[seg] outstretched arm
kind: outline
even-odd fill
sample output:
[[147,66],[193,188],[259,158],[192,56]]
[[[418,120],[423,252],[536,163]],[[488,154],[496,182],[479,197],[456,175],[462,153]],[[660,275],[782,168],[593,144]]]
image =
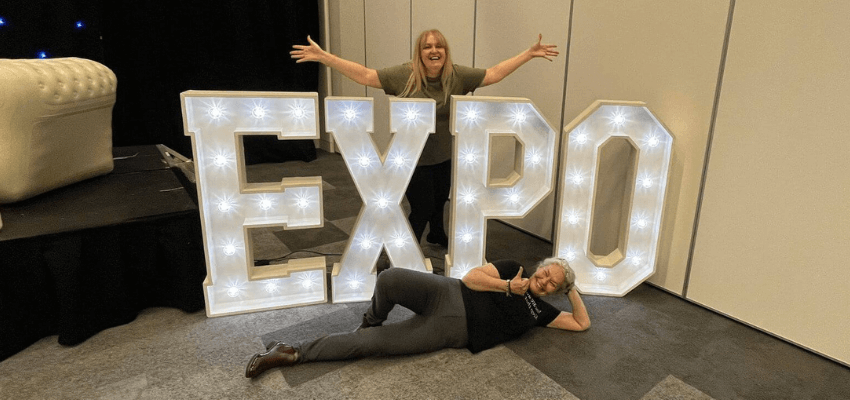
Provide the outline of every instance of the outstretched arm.
[[578,292],[574,287],[568,293],[568,297],[571,303],[573,311],[572,313],[563,311],[546,327],[575,331],[584,331],[590,327],[590,320],[585,306]]
[[542,34],[539,34],[538,41],[529,48],[516,56],[503,61],[496,65],[487,69],[483,80],[481,86],[487,86],[498,82],[516,70],[521,66],[530,60],[537,57],[541,57],[551,61],[553,60],[549,57],[556,57],[559,53],[554,49],[558,46],[549,44],[542,44]]
[[368,68],[358,63],[343,59],[325,51],[308,36],[309,45],[293,45],[294,50],[290,52],[291,58],[296,59],[296,63],[308,61],[319,62],[336,70],[359,84],[381,89],[382,88],[376,69]]

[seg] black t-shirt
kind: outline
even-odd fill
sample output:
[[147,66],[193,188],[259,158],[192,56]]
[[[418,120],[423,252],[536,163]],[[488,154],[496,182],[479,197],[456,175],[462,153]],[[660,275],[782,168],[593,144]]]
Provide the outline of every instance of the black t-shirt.
[[[471,352],[476,353],[517,337],[535,326],[545,326],[550,323],[560,314],[560,310],[545,302],[528,291],[523,296],[512,294],[509,298],[505,293],[474,291],[462,284],[462,294],[467,317],[468,341],[468,348]],[[521,265],[514,260],[500,260],[492,263],[498,269],[501,279],[511,279],[515,277]],[[523,271],[523,277],[528,279],[527,272]]]

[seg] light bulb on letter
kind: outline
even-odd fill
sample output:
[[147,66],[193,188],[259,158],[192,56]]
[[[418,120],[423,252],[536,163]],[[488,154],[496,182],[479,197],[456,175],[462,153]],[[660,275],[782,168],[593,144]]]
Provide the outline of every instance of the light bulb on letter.
[[579,144],[584,144],[588,142],[589,138],[587,134],[583,132],[577,132],[574,137],[575,142]]
[[623,126],[624,124],[628,122],[625,110],[617,107],[607,118],[614,127],[619,128]]
[[649,134],[648,134],[642,139],[644,144],[645,144],[651,148],[654,148],[658,146],[661,142],[661,138],[655,133],[651,133]]
[[521,199],[519,191],[515,188],[509,190],[506,196],[508,202],[515,205],[519,203]]
[[253,117],[259,119],[263,119],[266,115],[266,109],[261,106],[257,106],[253,107],[252,112],[251,111]]
[[272,207],[272,201],[269,199],[268,199],[265,198],[260,200],[260,208],[263,210],[267,211],[271,209]]
[[475,163],[477,159],[477,156],[474,150],[470,149],[465,149],[460,152],[460,159],[467,165],[471,165]]
[[301,286],[306,289],[311,289],[314,285],[315,284],[313,280],[310,276],[305,275],[301,277]]
[[582,174],[577,171],[573,171],[575,172],[572,172],[569,178],[570,182],[571,182],[575,185],[580,185],[584,182],[584,178]]
[[393,158],[393,164],[397,167],[403,167],[406,163],[406,161],[405,157],[399,154],[394,157]]
[[512,119],[514,123],[519,124],[520,124],[525,122],[527,118],[525,112],[524,112],[520,110],[516,110],[512,115]]
[[291,111],[290,113],[294,118],[299,120],[304,118],[308,115],[307,114],[303,107],[298,105],[295,105],[290,107]]
[[531,166],[536,166],[540,164],[543,160],[543,157],[539,151],[535,150],[531,150],[530,154],[526,158]]
[[460,193],[460,199],[462,203],[469,205],[475,203],[476,199],[475,193],[470,189],[468,189]]
[[651,137],[648,142],[648,144],[652,147],[656,147],[659,143],[659,139],[656,137]]
[[565,219],[566,221],[572,225],[574,225],[578,224],[581,220],[580,214],[579,212],[575,210],[571,210],[566,214]]
[[348,108],[343,111],[343,116],[346,121],[350,122],[354,120],[357,116],[357,112],[353,109],[352,108]]
[[356,290],[360,288],[363,284],[364,282],[363,278],[359,277],[356,273],[347,278],[347,283],[350,289]]
[[227,165],[228,161],[227,157],[223,154],[219,154],[214,156],[213,161],[214,165],[221,167]]
[[405,118],[408,122],[412,122],[417,120],[419,116],[418,111],[412,108],[410,108],[406,110],[405,114]]
[[400,248],[405,246],[407,242],[406,238],[404,234],[398,233],[400,234],[394,234],[391,240],[392,242],[395,246]]
[[613,121],[615,125],[623,125],[625,121],[625,117],[621,114],[618,114],[614,116]]
[[213,105],[208,111],[208,115],[215,120],[217,120],[224,116],[224,109],[221,107],[217,105]]

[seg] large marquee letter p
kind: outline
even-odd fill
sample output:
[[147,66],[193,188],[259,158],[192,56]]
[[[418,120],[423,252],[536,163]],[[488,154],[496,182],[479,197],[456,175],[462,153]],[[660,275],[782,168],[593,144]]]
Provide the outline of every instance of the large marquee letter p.
[[493,218],[516,218],[525,216],[553,190],[555,153],[559,136],[529,99],[453,96],[452,132],[455,136],[455,156],[453,164],[454,181],[452,196],[452,233],[446,264],[446,276],[462,278],[471,268],[484,264],[487,220]]

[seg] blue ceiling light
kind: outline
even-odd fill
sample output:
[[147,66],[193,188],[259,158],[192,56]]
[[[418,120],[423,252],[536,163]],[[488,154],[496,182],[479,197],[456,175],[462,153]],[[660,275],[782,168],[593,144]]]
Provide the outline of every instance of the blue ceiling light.
[[45,51],[40,51],[35,55],[40,59],[45,59],[50,57],[49,54]]
[[2,27],[6,25],[6,22],[4,17],[0,16],[0,27]]
[[74,25],[76,29],[80,30],[85,28],[86,26],[84,22],[85,21],[80,20],[76,22],[75,23]]

